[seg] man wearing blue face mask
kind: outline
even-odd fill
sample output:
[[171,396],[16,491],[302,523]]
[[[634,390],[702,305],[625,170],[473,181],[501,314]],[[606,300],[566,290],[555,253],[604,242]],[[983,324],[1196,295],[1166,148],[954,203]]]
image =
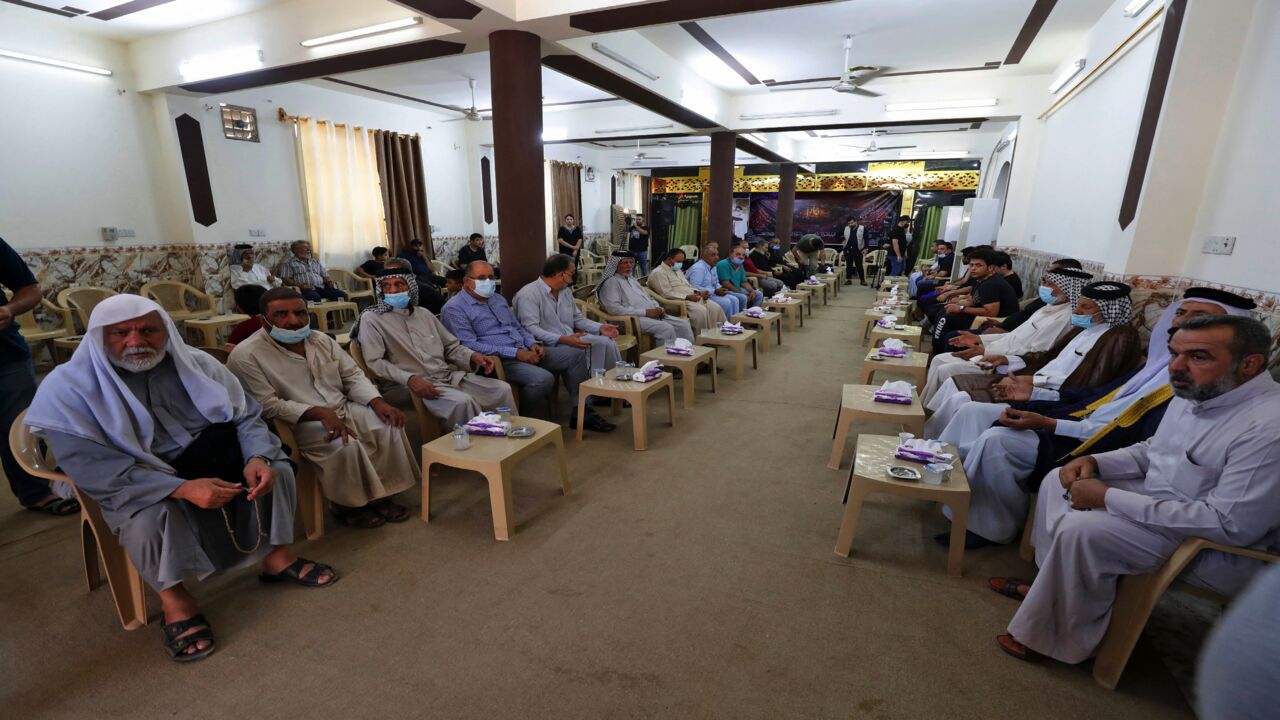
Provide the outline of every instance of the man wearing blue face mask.
[[312,466],[337,519],[349,527],[372,528],[409,519],[410,511],[390,498],[414,485],[421,469],[403,434],[404,414],[385,401],[352,358],[331,336],[312,331],[304,297],[289,287],[267,291],[261,299],[262,317],[268,325],[232,350],[227,366],[263,408],[263,417],[290,425],[304,460]]
[[443,323],[463,344],[487,355],[497,355],[501,360],[507,380],[519,389],[521,411],[531,416],[550,419],[552,414],[550,405],[555,376],[559,375],[569,395],[571,407],[577,407],[579,385],[589,377],[588,355],[568,345],[544,346],[518,321],[506,299],[496,292],[493,267],[487,263],[477,261],[467,265],[463,291],[446,302],[441,317]]

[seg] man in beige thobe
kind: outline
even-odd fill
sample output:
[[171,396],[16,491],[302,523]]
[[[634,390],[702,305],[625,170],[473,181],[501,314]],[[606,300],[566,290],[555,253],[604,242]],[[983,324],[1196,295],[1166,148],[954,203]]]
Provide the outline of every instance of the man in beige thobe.
[[499,379],[486,377],[467,371],[472,367],[489,372],[494,371],[492,359],[462,344],[433,314],[417,305],[417,286],[413,273],[390,268],[378,274],[375,280],[376,303],[363,312],[356,341],[372,373],[381,380],[407,387],[417,401],[449,427],[464,424],[483,411],[515,406],[511,385]]
[[403,434],[404,415],[385,401],[348,353],[326,334],[311,332],[306,302],[294,289],[282,288],[269,291],[262,298],[262,315],[268,326],[234,348],[227,366],[263,407],[263,417],[291,424],[302,457],[312,465],[337,518],[347,526],[368,528],[409,519],[409,510],[388,498],[411,487],[421,470]]
[[699,291],[686,279],[680,269],[685,259],[685,252],[677,248],[670,251],[662,261],[655,266],[648,278],[648,288],[665,299],[684,301],[689,322],[695,332],[718,326],[726,321],[725,313],[721,307],[709,300],[710,293]]

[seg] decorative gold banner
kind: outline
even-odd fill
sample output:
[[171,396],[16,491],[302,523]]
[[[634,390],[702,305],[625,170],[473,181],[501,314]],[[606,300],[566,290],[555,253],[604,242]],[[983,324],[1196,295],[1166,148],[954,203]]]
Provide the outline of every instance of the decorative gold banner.
[[[900,163],[871,163],[867,173],[802,175],[797,178],[797,192],[896,190],[974,190],[978,188],[979,170],[949,171],[925,171],[921,162]],[[652,178],[652,193],[707,193],[709,186],[709,177]],[[779,176],[737,176],[734,181],[734,192],[778,192]]]

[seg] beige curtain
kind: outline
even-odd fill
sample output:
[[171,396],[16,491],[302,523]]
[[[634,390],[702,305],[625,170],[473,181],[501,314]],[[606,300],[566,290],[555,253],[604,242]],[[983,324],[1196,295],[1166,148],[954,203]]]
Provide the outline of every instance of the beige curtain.
[[425,174],[420,139],[417,135],[409,136],[387,131],[376,130],[371,132],[375,148],[377,169],[381,185],[382,202],[386,220],[387,234],[392,254],[399,254],[413,238],[422,240],[429,257],[433,255],[426,192]]
[[364,260],[372,247],[386,244],[387,237],[373,142],[370,132],[365,129],[300,117],[295,124],[295,137],[309,239],[316,255],[325,266],[346,269],[354,267]]
[[554,248],[559,246],[554,242],[565,214],[573,214],[581,227],[582,222],[581,185],[582,164],[557,161],[547,161],[546,175],[550,201],[547,206],[550,215],[548,219],[550,247]]

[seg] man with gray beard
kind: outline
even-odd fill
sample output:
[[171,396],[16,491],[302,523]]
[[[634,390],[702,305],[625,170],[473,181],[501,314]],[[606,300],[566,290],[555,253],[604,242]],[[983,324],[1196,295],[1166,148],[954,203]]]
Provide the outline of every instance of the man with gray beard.
[[[1271,341],[1266,325],[1247,317],[1216,315],[1186,319],[1169,341],[1169,380],[1175,395],[1152,439],[1114,451],[1080,457],[1047,475],[1039,490],[1033,538],[1040,573],[1026,592],[1012,579],[992,578],[995,591],[1021,599],[1023,603],[997,644],[1006,652],[1025,661],[1043,655],[1068,663],[1081,663],[1093,654],[1107,629],[1119,576],[1154,572],[1190,536],[1217,543],[1269,552],[1280,550],[1280,422],[1280,387],[1266,371]],[[1262,561],[1210,551],[1199,554],[1181,579],[1228,596],[1237,593],[1263,565]]]
[[79,490],[99,503],[104,517],[144,580],[158,593],[162,605],[165,646],[174,662],[191,662],[213,653],[214,640],[209,624],[183,582],[260,560],[262,582],[288,581],[310,587],[326,587],[338,578],[330,567],[292,555],[295,476],[280,445],[261,419],[259,404],[243,390],[239,381],[214,358],[184,344],[173,322],[155,302],[133,295],[118,295],[101,302],[91,314],[84,340],[69,362],[56,368],[41,384],[24,422],[49,443],[59,465]]

